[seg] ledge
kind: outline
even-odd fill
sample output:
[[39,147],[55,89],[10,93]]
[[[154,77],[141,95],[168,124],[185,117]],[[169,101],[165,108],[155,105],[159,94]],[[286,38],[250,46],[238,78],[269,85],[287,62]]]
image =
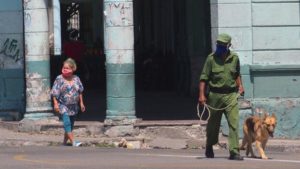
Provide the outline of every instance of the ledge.
[[136,127],[149,127],[158,126],[156,127],[161,126],[188,126],[199,125],[199,120],[197,119],[198,120],[194,119],[196,120],[143,120],[139,122],[134,125]]
[[266,72],[283,71],[300,71],[300,65],[250,65],[249,68],[250,68],[250,72]]

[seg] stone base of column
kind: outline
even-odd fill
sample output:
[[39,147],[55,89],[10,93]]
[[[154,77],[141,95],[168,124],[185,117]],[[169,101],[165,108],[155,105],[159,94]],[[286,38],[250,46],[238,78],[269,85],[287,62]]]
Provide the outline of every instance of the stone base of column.
[[33,113],[27,113],[24,115],[24,119],[22,120],[26,119],[31,120],[45,120],[54,119],[58,119],[58,117],[57,117],[51,112],[35,112]]
[[107,116],[106,120],[104,121],[104,125],[108,126],[112,126],[127,125],[133,125],[138,122],[142,120],[140,119],[139,119],[134,116],[128,116],[124,117],[120,116]]
[[53,111],[53,109],[50,102],[46,102],[48,103],[43,103],[47,105],[45,106],[38,106],[32,107],[34,106],[28,107],[30,106],[26,107],[26,113],[24,115],[24,119],[33,120],[44,120],[56,118],[58,119],[55,115]]
[[47,125],[60,124],[59,119],[59,117],[55,116],[54,113],[50,112],[35,112],[27,113],[25,114],[23,119],[19,122],[19,128],[18,126],[19,131],[24,132],[39,132],[42,130],[42,126],[45,125]]
[[133,125],[142,120],[135,117],[136,116],[128,117],[129,116],[123,117],[118,116],[116,117],[108,117],[111,119],[106,119],[104,122],[104,134],[109,137],[133,137],[139,135],[139,133],[140,133],[138,128]]

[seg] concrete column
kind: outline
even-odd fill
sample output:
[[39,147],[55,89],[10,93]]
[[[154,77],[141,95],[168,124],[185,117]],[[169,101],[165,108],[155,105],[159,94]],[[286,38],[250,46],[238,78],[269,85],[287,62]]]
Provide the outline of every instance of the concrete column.
[[51,102],[50,97],[50,77],[49,46],[48,23],[48,19],[47,10],[48,0],[24,0],[24,14],[25,54],[25,67],[26,89],[26,111],[24,119],[43,119],[53,117]]
[[135,119],[135,105],[134,60],[134,36],[133,13],[133,4],[132,0],[104,0],[104,43],[106,58],[107,86],[107,119],[113,120],[128,119]]
[[60,9],[61,11],[60,4],[60,0],[52,0],[53,11],[53,15],[54,31],[54,55],[61,55],[62,46],[61,41],[61,16]]

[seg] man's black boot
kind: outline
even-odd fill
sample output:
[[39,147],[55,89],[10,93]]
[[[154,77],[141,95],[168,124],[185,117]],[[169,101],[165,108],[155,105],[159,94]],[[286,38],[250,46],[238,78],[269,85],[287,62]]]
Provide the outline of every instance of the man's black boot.
[[231,154],[229,158],[229,160],[236,160],[241,161],[245,159],[241,156],[239,155],[241,154]]
[[213,147],[211,146],[206,146],[205,156],[208,158],[214,158],[214,156]]

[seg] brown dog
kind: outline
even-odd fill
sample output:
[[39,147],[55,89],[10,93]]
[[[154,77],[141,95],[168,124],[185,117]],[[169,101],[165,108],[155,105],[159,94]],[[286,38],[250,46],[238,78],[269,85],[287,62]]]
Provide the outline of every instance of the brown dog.
[[270,116],[265,113],[263,118],[262,118],[258,116],[253,116],[246,119],[243,126],[244,137],[240,149],[243,150],[245,149],[245,145],[247,146],[246,149],[246,156],[248,156],[250,150],[251,156],[252,157],[256,157],[254,154],[252,147],[252,143],[255,142],[258,151],[262,159],[268,159],[268,157],[266,156],[264,151],[268,140],[269,136],[273,137],[273,135],[276,125],[277,122],[276,117],[274,113]]

